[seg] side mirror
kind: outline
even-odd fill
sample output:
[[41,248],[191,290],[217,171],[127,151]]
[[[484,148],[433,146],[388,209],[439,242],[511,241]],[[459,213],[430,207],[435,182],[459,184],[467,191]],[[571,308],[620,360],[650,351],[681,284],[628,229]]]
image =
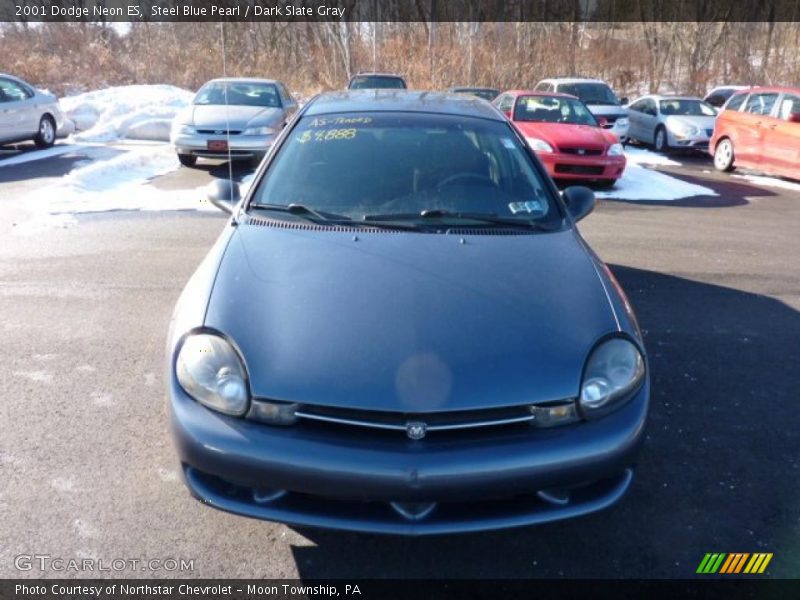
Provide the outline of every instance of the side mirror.
[[627,97],[623,97],[619,99],[621,105],[627,105],[629,102],[629,98]]
[[562,196],[567,206],[568,212],[576,222],[582,219],[592,212],[596,203],[594,192],[589,188],[582,186],[569,186],[562,192]]
[[207,186],[207,197],[208,201],[221,210],[229,214],[233,214],[233,210],[235,206],[241,198],[240,187],[238,183],[234,181],[226,179],[216,179]]
[[597,122],[600,127],[605,127],[608,125],[608,121],[605,117],[599,116],[600,117],[596,117]]
[[789,115],[788,120],[789,122],[794,123],[800,123],[800,112],[794,112]]

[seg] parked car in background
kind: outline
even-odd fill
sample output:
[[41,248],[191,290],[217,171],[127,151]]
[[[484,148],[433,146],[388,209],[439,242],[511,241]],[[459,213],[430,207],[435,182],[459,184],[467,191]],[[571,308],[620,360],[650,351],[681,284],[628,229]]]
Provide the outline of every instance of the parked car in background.
[[571,518],[603,509],[617,502],[630,486],[647,419],[650,385],[643,339],[631,307],[611,273],[582,238],[575,223],[593,210],[594,194],[583,186],[558,191],[514,127],[490,105],[457,95],[432,92],[357,92],[326,93],[311,100],[281,137],[241,202],[235,182],[216,180],[208,199],[228,212],[236,227],[227,227],[181,295],[170,325],[166,359],[171,427],[186,485],[205,504],[241,515],[305,526],[406,535],[429,535],[509,528]]
[[46,148],[53,145],[58,135],[68,122],[61,110],[57,98],[50,93],[37,89],[23,80],[0,72],[0,145],[31,140],[40,148]]
[[274,80],[246,78],[213,79],[201,87],[190,106],[176,116],[173,122],[170,139],[181,163],[186,166],[194,166],[198,158],[204,158],[260,161],[272,145],[277,135],[297,110],[297,104],[283,83]]
[[709,149],[714,158],[714,166],[721,171],[728,171],[736,167],[752,168],[771,174],[800,180],[800,88],[780,87],[758,87],[739,92],[733,95],[718,116]]
[[602,124],[580,100],[571,95],[526,91],[510,91],[502,93],[493,104],[512,121],[542,162],[552,177],[557,180],[582,180],[591,181],[610,188],[622,175],[626,164],[624,149],[615,134],[602,128]]
[[400,75],[388,73],[366,72],[362,72],[353,76],[348,83],[347,89],[407,89],[407,84],[404,78]]
[[637,99],[629,105],[629,139],[653,145],[656,151],[665,152],[671,149],[696,149],[705,150],[713,133],[717,110],[699,98],[694,97],[655,95],[648,95]]
[[494,88],[474,87],[450,87],[447,92],[454,93],[473,95],[481,98],[490,102],[494,100],[500,93],[500,90]]
[[717,108],[721,108],[730,97],[736,92],[744,89],[748,89],[749,86],[733,85],[727,85],[725,86],[719,86],[710,90],[703,99],[703,101]]
[[553,78],[540,81],[534,88],[537,92],[561,93],[571,95],[580,99],[596,117],[600,117],[604,119],[603,127],[614,133],[621,142],[626,143],[628,134],[628,117],[627,110],[623,105],[627,104],[627,98],[619,99],[607,83],[601,80],[584,78]]

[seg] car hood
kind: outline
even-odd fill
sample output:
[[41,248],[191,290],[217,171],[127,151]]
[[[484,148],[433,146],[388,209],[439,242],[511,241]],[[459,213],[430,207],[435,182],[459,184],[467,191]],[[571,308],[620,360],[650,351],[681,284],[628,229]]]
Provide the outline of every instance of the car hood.
[[716,116],[682,116],[672,115],[665,117],[665,122],[670,126],[681,125],[700,128],[701,129],[713,129],[715,124]]
[[393,232],[341,232],[286,229],[264,220],[261,225],[240,223],[221,261],[206,314],[205,325],[231,336],[245,359],[254,396],[319,405],[413,413],[497,407],[576,397],[586,356],[598,338],[617,329],[617,321],[588,252],[573,231],[524,235],[457,235]]
[[559,123],[537,122],[515,122],[515,124],[525,137],[533,137],[542,139],[552,146],[583,147],[606,147],[612,143],[616,142],[616,138],[610,139],[614,135],[604,131],[602,128],[588,125],[578,125]]
[[225,124],[230,123],[230,129],[243,129],[249,126],[267,126],[277,123],[282,117],[282,109],[256,106],[228,105],[192,105],[183,116],[183,121],[192,126],[199,129],[229,129]]

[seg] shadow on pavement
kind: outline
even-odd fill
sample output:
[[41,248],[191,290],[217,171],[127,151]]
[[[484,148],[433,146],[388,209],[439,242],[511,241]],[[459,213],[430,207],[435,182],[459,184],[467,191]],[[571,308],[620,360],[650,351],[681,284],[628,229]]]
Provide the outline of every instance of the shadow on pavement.
[[800,507],[800,419],[799,415],[800,312],[776,299],[739,290],[623,266],[611,266],[638,313],[650,357],[653,394],[647,440],[637,468],[637,477],[627,496],[615,508],[582,518],[526,529],[471,535],[410,539],[297,529],[316,545],[292,547],[301,578],[592,577],[692,577],[705,552],[775,552],[775,556],[766,574],[783,577],[800,577]]
[[[32,154],[40,149],[31,144],[17,146],[21,151],[14,153],[0,153],[0,183],[8,183],[26,180],[33,180],[41,178],[52,178],[64,176],[74,169],[78,167],[81,162],[96,160],[108,160],[124,152],[124,150],[106,147],[102,150],[102,158],[95,156],[89,157],[85,147],[77,146],[72,150],[68,150],[61,154],[46,156],[17,164],[5,165],[3,159]],[[10,147],[2,147],[6,149]]]

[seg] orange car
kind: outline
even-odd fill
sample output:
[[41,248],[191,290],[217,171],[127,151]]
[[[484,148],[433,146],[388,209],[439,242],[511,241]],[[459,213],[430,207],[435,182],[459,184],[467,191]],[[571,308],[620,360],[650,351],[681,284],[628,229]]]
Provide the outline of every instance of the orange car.
[[752,168],[771,174],[800,180],[800,88],[778,87],[759,87],[744,90],[733,95],[723,108],[716,121],[713,135],[709,144],[709,152],[713,155],[715,168],[721,171],[729,171],[736,167]]

